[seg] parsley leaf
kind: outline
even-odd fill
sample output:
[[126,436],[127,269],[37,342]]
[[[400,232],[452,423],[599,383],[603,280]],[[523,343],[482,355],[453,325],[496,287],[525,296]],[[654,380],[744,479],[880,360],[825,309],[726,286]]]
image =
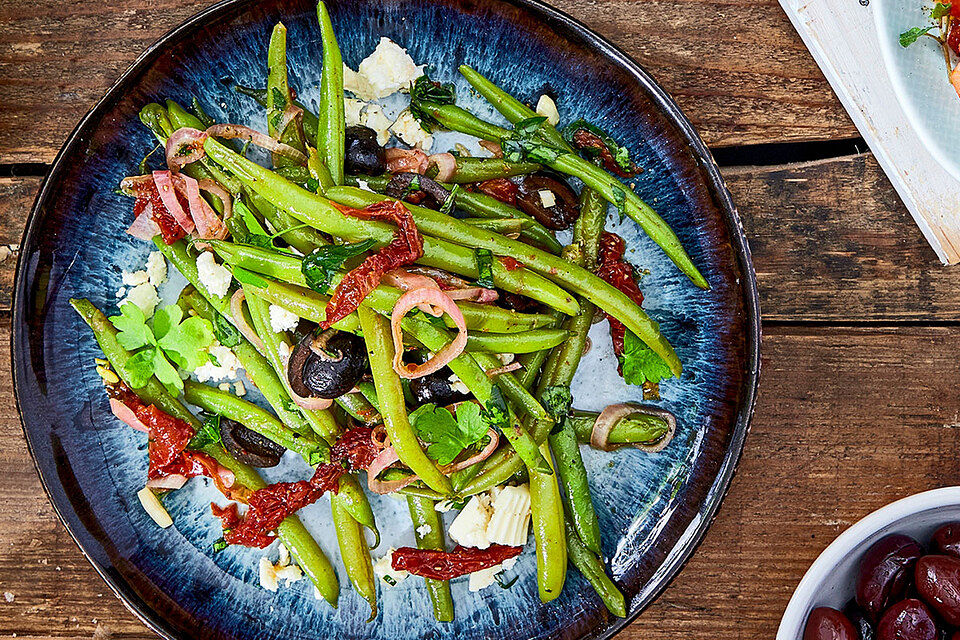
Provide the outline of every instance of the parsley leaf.
[[527,160],[544,164],[550,164],[566,152],[565,150],[557,148],[545,142],[538,136],[539,130],[546,118],[541,116],[537,116],[522,120],[516,123],[510,135],[501,140],[501,147],[507,160],[515,162]]
[[446,105],[453,105],[457,101],[454,84],[432,81],[426,73],[414,81],[410,87],[410,112],[426,132],[431,132],[440,126],[439,122],[430,114],[429,108]]
[[915,27],[900,34],[899,37],[899,42],[902,47],[906,48],[913,44],[921,37],[935,28],[935,26],[923,27]]
[[554,420],[558,427],[562,427],[572,405],[572,395],[569,386],[561,385],[546,386],[541,395],[541,399],[543,407]]
[[201,427],[189,442],[187,446],[189,449],[198,450],[212,443],[218,443],[221,441],[220,430],[220,415],[216,414],[205,419]]
[[499,387],[493,385],[491,392],[491,396],[486,405],[483,411],[483,416],[488,423],[503,430],[509,427],[509,414],[507,404]]
[[303,258],[301,270],[308,285],[312,289],[320,293],[327,293],[327,287],[330,280],[349,258],[356,256],[373,247],[377,243],[372,238],[360,242],[337,245],[326,245],[318,248]]
[[221,538],[217,539],[213,544],[212,549],[214,553],[218,553],[224,550],[228,547],[228,544],[222,536]]
[[657,384],[663,379],[671,378],[673,375],[668,365],[638,337],[628,330],[625,334],[624,341],[624,354],[620,357],[623,378],[628,384],[641,386],[646,382]]
[[476,282],[477,286],[489,289],[495,288],[495,284],[493,279],[492,264],[492,252],[488,249],[478,248],[474,250],[479,276]]
[[119,332],[117,338],[119,343],[126,349],[132,351],[149,344],[157,344],[153,334],[145,323],[146,319],[141,309],[130,301],[121,305],[120,309],[121,315],[110,317],[110,321]]
[[237,329],[220,313],[214,311],[213,322],[213,329],[214,335],[218,342],[222,345],[229,348],[233,348],[241,343],[241,335]]
[[464,449],[480,443],[487,431],[487,426],[481,415],[480,407],[472,403],[466,403],[458,406],[456,418],[447,409],[431,404],[425,404],[410,414],[410,420],[422,441],[429,443],[427,455],[442,465],[450,464]]
[[449,215],[454,208],[456,199],[463,190],[459,184],[455,184],[449,195],[441,206],[439,211]]
[[950,14],[952,6],[952,3],[947,3],[937,2],[935,6],[931,10],[931,18],[935,20],[942,18]]
[[248,231],[239,241],[245,244],[256,246],[267,249],[276,250],[272,236],[270,236],[250,209],[246,206],[238,198],[234,205],[234,215],[239,214],[244,226]]

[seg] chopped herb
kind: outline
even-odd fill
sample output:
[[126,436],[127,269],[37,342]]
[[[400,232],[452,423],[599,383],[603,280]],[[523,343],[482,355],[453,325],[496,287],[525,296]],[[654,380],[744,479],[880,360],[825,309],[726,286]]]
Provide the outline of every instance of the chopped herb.
[[453,84],[432,81],[426,73],[416,79],[410,86],[410,112],[426,132],[431,132],[440,126],[430,113],[428,108],[439,106],[455,104],[456,100],[455,88]]
[[945,17],[951,13],[952,3],[945,3],[937,2],[935,6],[931,10],[931,18],[935,20]]
[[222,537],[214,541],[212,548],[214,553],[218,553],[224,550],[228,547],[228,544],[223,537]]
[[503,589],[508,589],[512,587],[517,581],[519,576],[515,575],[512,580],[508,581],[504,581],[503,574],[502,571],[497,573],[494,577],[498,585]]
[[493,261],[492,252],[488,249],[478,248],[474,250],[479,276],[476,282],[477,286],[483,287],[489,289],[495,288],[495,283],[493,277],[492,265]]
[[620,215],[620,220],[622,221],[627,213],[625,212],[626,206],[626,194],[623,188],[615,183],[610,185],[612,190],[615,204]]
[[270,127],[275,130],[279,128],[283,118],[283,111],[274,111],[270,118]]
[[231,271],[238,282],[258,288],[266,288],[270,283],[259,275],[242,267],[236,266]]
[[[583,119],[578,119],[562,129],[562,137],[570,144],[574,146],[574,135],[580,130],[585,130],[598,138],[608,150],[616,165],[625,172],[633,173],[637,171],[637,166],[632,160],[628,149],[622,146],[611,136],[607,132]],[[587,158],[601,165],[601,150],[593,147],[586,147],[579,150]]]
[[319,451],[311,451],[308,456],[308,463],[312,466],[317,466],[323,461],[323,457]]
[[306,188],[310,191],[314,193],[319,193],[320,189],[320,182],[316,178],[310,177],[306,182]]
[[214,354],[208,352],[207,355],[211,363],[218,367],[221,366],[218,360]]
[[538,135],[541,126],[547,118],[540,116],[523,119],[515,125],[513,130],[509,136],[501,140],[501,147],[507,160],[515,162],[527,160],[544,164],[549,164],[566,152],[547,143]]
[[247,230],[247,234],[240,239],[242,243],[276,251],[276,247],[271,237],[252,211],[242,201],[237,200],[234,205],[234,215],[239,214],[244,226]]
[[561,385],[551,385],[546,387],[541,395],[541,399],[544,408],[551,417],[554,418],[555,422],[562,427],[564,421],[569,412],[572,405],[572,394],[569,386]]
[[282,402],[283,408],[289,412],[294,413],[298,411],[298,405],[293,401],[289,399],[284,399]]
[[442,465],[450,464],[462,451],[479,443],[486,435],[488,427],[481,415],[480,407],[472,403],[464,403],[457,408],[456,417],[447,409],[431,404],[425,404],[410,414],[410,419],[420,439],[429,444],[427,451],[428,456]]
[[456,199],[463,190],[459,184],[456,184],[440,208],[440,212],[447,214],[450,214],[454,208]]
[[392,577],[388,575],[382,575],[382,580],[386,583],[391,586],[395,586],[397,585],[397,581]]
[[656,384],[662,380],[673,377],[671,370],[661,357],[634,334],[628,330],[624,337],[624,353],[620,358],[623,378],[628,384],[640,386],[647,382]]
[[320,247],[309,254],[303,259],[301,269],[307,283],[310,288],[320,293],[327,293],[327,287],[333,275],[337,273],[348,259],[359,255],[375,246],[376,242],[371,238],[360,242],[337,245],[327,245]]
[[509,426],[509,414],[507,404],[499,387],[493,385],[491,392],[491,396],[486,405],[483,411],[483,415],[487,422],[501,429],[501,431]]
[[936,28],[935,26],[923,27],[915,27],[900,34],[899,39],[900,46],[906,48],[913,44],[921,37],[928,34],[928,32]]
[[220,429],[220,415],[215,414],[205,419],[201,427],[195,434],[188,444],[188,448],[194,450],[198,450],[203,448],[209,444],[215,444],[221,442]]
[[238,330],[220,313],[214,311],[213,322],[213,331],[215,337],[220,344],[226,347],[231,348],[240,344],[242,337]]
[[278,88],[274,87],[271,94],[273,99],[273,103],[272,108],[281,112],[285,110],[287,105],[287,101],[286,97]]

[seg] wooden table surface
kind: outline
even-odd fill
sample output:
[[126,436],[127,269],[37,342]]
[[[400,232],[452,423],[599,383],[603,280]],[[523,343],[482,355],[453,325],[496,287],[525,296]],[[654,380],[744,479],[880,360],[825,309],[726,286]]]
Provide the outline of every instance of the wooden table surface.
[[[955,483],[960,455],[960,358],[960,269],[941,267],[870,153],[784,164],[805,141],[835,141],[803,148],[804,157],[845,147],[859,135],[775,0],[555,0],[554,4],[596,29],[644,65],[676,99],[720,157],[758,158],[775,164],[723,167],[749,237],[760,285],[764,340],[761,393],[739,471],[714,525],[693,559],[660,599],[619,637],[626,639],[771,639],[791,592],[810,563],[830,541],[856,520],[888,502],[913,493]],[[16,245],[39,183],[66,136],[93,103],[150,42],[206,5],[204,0],[81,2],[77,0],[0,0],[0,244]],[[10,374],[5,365],[0,373],[0,592],[14,596],[0,599],[0,638],[153,638],[105,587],[56,518],[29,459],[13,400]],[[0,325],[7,336],[15,254],[0,262]],[[9,362],[9,340],[3,340],[0,362]]]

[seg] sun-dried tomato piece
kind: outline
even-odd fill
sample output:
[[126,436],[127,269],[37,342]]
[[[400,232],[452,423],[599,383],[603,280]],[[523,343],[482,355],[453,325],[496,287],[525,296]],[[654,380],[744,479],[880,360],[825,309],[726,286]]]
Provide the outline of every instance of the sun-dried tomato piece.
[[600,157],[605,169],[622,178],[629,178],[637,175],[638,171],[637,167],[631,163],[632,167],[627,171],[619,165],[610,150],[601,138],[594,133],[582,128],[576,130],[571,138],[574,146],[579,149],[594,149]]
[[382,276],[390,270],[413,263],[423,255],[423,241],[411,214],[402,203],[388,200],[375,203],[362,210],[334,204],[344,214],[363,219],[391,222],[397,226],[393,240],[376,254],[370,256],[358,266],[346,274],[338,285],[326,307],[326,321],[320,325],[324,330],[354,312],[369,293],[379,285]]
[[494,544],[485,549],[457,546],[452,552],[406,547],[400,548],[393,552],[391,563],[393,570],[405,570],[414,575],[440,580],[447,580],[492,567],[518,555],[522,552],[523,547]]
[[[601,236],[599,248],[598,260],[599,264],[595,274],[625,294],[638,305],[642,304],[644,297],[637,283],[633,266],[624,260],[625,244],[624,240],[616,234],[605,231]],[[615,318],[607,314],[615,355],[622,356],[624,347],[625,326]]]
[[331,448],[331,459],[339,461],[345,461],[351,470],[360,470],[368,468],[380,451],[374,443],[372,437],[373,429],[365,426],[356,426],[346,431]]
[[[167,244],[171,244],[185,237],[186,232],[164,205],[154,182],[138,185],[136,192],[138,196],[134,204],[134,220],[146,209],[148,203],[152,206],[150,216],[156,223],[160,230],[163,241]],[[177,197],[184,209],[188,210],[188,202],[177,192]]]
[[516,206],[519,189],[516,184],[505,178],[497,178],[482,182],[477,185],[478,190],[483,193],[500,201],[512,206]]
[[223,530],[231,529],[237,526],[241,520],[238,511],[238,505],[232,502],[225,507],[220,507],[215,503],[211,503],[210,506],[212,514],[221,520]]

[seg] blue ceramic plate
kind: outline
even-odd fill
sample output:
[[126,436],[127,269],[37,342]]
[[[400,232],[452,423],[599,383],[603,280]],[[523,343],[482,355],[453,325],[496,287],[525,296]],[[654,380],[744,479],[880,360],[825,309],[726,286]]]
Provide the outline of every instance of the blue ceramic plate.
[[[257,561],[263,551],[240,548],[211,553],[220,526],[208,513],[213,490],[199,479],[166,500],[176,526],[160,531],[144,513],[135,496],[146,474],[146,440],[114,419],[91,361],[99,353],[91,334],[68,305],[69,297],[87,297],[109,312],[115,308],[121,270],[142,263],[149,246],[123,234],[130,218],[130,201],[114,193],[118,183],[154,144],[136,116],[143,104],[170,96],[182,103],[197,95],[215,119],[264,127],[263,117],[249,100],[230,92],[227,79],[262,87],[265,70],[264,54],[271,26],[280,19],[289,27],[292,81],[307,104],[317,99],[319,40],[313,3],[306,0],[229,0],[191,19],[148,50],[103,98],[67,141],[38,197],[23,240],[15,295],[13,357],[17,398],[26,436],[44,484],[60,517],[96,569],[123,600],[156,632],[168,638],[487,638],[608,638],[626,623],[610,616],[585,580],[572,570],[562,597],[545,606],[538,601],[532,552],[520,556],[514,587],[469,593],[464,578],[454,583],[456,622],[436,625],[422,581],[415,577],[381,593],[380,616],[366,625],[367,607],[348,585],[327,520],[330,507],[323,501],[303,511],[303,518],[338,567],[342,593],[337,611],[315,598],[306,580],[271,594],[257,585]],[[690,556],[715,515],[739,459],[753,405],[759,365],[759,317],[755,279],[739,219],[710,154],[671,99],[645,73],[619,51],[565,15],[532,0],[340,0],[330,7],[346,62],[355,67],[383,35],[394,39],[443,81],[456,81],[456,65],[467,62],[526,101],[553,92],[565,118],[577,114],[602,126],[629,147],[643,169],[635,188],[674,228],[713,288],[705,293],[692,287],[632,222],[611,218],[609,225],[627,239],[630,259],[650,272],[643,281],[647,307],[674,344],[685,365],[683,378],[662,384],[663,404],[679,417],[678,437],[661,454],[585,452],[611,573],[627,596],[631,620],[657,596]],[[641,397],[639,388],[625,387],[616,375],[604,323],[593,327],[594,350],[586,357],[574,386],[576,405],[587,410]],[[387,547],[413,543],[403,504],[384,497],[374,502]],[[459,95],[484,116],[493,116],[458,81]]]

